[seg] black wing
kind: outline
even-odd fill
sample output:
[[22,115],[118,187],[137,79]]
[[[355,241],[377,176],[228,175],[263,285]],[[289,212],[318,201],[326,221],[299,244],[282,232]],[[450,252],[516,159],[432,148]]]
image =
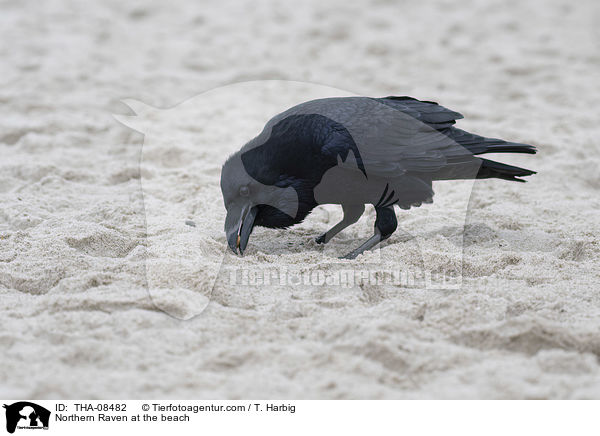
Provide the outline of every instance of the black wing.
[[456,120],[464,118],[462,114],[448,109],[435,102],[418,100],[414,98],[406,96],[387,96],[389,97],[374,99],[374,100],[400,111],[411,116],[415,119],[427,124],[436,130],[440,130],[454,125]]

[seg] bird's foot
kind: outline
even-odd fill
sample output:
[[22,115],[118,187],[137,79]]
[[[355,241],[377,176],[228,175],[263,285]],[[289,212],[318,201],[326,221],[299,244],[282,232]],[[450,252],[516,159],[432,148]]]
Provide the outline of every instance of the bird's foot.
[[354,250],[350,252],[343,256],[340,256],[339,259],[346,259],[351,260],[356,258],[360,253],[357,252],[357,250]]
[[315,241],[318,244],[323,244],[327,243],[326,234],[322,234],[322,235],[316,238]]
[[345,255],[340,257],[340,259],[354,259],[365,251],[371,249],[381,242],[382,240],[381,234],[377,233],[371,237],[360,246],[357,249],[353,250]]

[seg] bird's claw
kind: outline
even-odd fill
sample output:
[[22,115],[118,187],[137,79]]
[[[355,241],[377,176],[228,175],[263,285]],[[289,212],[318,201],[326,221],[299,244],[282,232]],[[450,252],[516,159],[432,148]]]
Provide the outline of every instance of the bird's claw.
[[354,252],[356,251],[352,251],[343,256],[340,256],[339,259],[343,259],[350,260],[355,259],[360,253]]

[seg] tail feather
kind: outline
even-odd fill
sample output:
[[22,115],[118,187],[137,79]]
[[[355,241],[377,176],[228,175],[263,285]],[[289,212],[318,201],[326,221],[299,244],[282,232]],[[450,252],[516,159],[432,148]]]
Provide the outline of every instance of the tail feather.
[[517,153],[536,154],[537,150],[536,147],[528,144],[517,143],[511,142],[505,142],[501,140],[496,140],[502,142],[487,144],[484,141],[483,145],[482,150],[478,150],[473,154],[496,153]]
[[477,179],[492,178],[498,178],[506,180],[521,182],[527,182],[524,180],[517,177],[529,176],[537,173],[534,171],[493,161],[481,158],[481,166],[476,177]]
[[537,150],[533,145],[512,142],[508,142],[501,139],[485,137],[462,130],[454,127],[450,127],[441,131],[443,133],[475,155],[487,153],[520,153],[535,154]]
[[[489,153],[517,153],[534,154],[538,151],[534,146],[527,144],[512,142],[508,142],[501,139],[483,137],[454,127],[450,127],[442,132],[447,135],[474,155],[479,155]],[[481,158],[477,158],[481,165],[475,178],[497,178],[514,181],[525,182],[525,180],[518,178],[535,174],[535,171],[517,167]]]

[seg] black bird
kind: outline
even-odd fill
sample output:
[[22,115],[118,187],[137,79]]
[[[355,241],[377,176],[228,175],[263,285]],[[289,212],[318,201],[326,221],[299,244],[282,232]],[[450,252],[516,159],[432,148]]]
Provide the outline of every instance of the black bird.
[[341,204],[344,213],[343,220],[316,240],[324,244],[342,230],[357,221],[364,212],[365,204],[373,204],[376,211],[374,235],[344,257],[353,258],[389,237],[398,227],[393,205],[406,209],[433,202],[432,181],[444,180],[495,178],[523,182],[519,177],[533,175],[533,171],[477,157],[486,153],[536,153],[535,146],[479,136],[454,127],[455,121],[464,116],[432,102],[406,97],[389,96],[384,98],[350,97],[312,100],[293,107],[271,119],[260,134],[227,160],[222,168],[221,187],[227,213],[225,227],[229,248],[243,254],[254,226],[285,228],[301,222],[318,204]]

